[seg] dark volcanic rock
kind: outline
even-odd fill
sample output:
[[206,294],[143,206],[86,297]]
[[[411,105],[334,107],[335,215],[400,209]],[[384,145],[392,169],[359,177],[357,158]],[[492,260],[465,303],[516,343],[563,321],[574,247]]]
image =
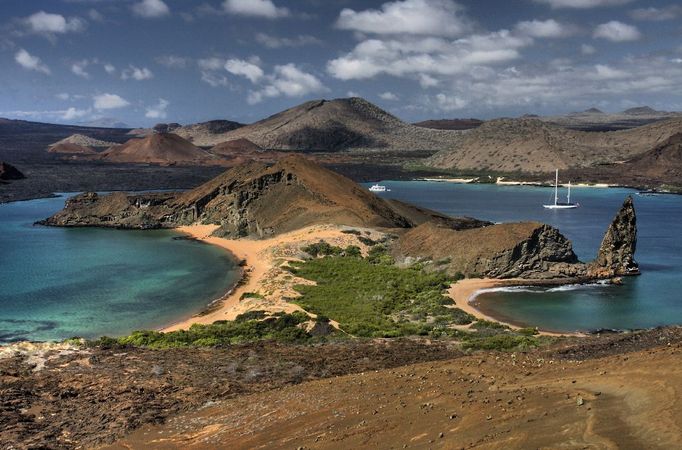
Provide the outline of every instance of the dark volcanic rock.
[[630,275],[639,273],[638,265],[633,258],[636,250],[637,238],[636,216],[632,197],[628,196],[607,231],[600,246],[597,257],[591,266],[595,272],[607,271],[612,276]]
[[0,181],[6,181],[13,180],[24,179],[25,177],[17,168],[5,162],[0,162]]

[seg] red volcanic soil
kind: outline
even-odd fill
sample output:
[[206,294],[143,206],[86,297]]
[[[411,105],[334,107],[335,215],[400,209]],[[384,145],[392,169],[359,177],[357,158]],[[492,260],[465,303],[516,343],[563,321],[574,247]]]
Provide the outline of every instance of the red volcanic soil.
[[178,135],[171,133],[154,133],[140,139],[132,139],[121,145],[114,146],[102,153],[102,158],[107,161],[112,162],[139,163],[172,164],[209,164],[213,162],[217,163],[218,159]]

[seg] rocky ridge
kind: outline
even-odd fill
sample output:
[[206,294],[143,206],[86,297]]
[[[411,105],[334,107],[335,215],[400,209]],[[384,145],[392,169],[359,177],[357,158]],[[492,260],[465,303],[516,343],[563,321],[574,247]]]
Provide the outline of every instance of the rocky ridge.
[[7,181],[23,179],[25,178],[24,174],[20,172],[17,168],[13,166],[8,163],[0,161],[0,181],[6,182]]
[[451,218],[438,213],[395,201],[384,200],[344,177],[300,156],[289,156],[270,166],[262,163],[252,162],[234,168],[195,189],[182,193],[126,194],[121,192],[103,196],[93,193],[82,194],[68,200],[64,210],[41,223],[58,226],[96,226],[137,229],[169,228],[196,223],[221,225],[217,234],[232,237],[267,237],[315,224],[336,224],[354,226],[392,228],[408,228],[430,221],[435,221],[445,226],[461,229],[489,225],[489,222],[466,218]]

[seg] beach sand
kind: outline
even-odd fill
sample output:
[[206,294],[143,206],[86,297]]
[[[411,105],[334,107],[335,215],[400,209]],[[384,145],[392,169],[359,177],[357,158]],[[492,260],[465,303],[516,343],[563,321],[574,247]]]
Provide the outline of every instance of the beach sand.
[[[292,287],[296,284],[312,283],[308,280],[298,278],[282,268],[289,261],[299,260],[302,255],[301,247],[324,240],[330,244],[342,247],[357,245],[365,255],[368,247],[358,241],[357,236],[341,232],[352,227],[325,225],[317,225],[286,233],[267,239],[226,239],[210,235],[219,227],[216,225],[190,225],[175,229],[203,242],[221,247],[232,253],[238,260],[243,261],[244,276],[241,282],[216,303],[215,307],[209,307],[207,311],[160,329],[166,332],[189,328],[193,323],[209,324],[219,320],[234,320],[237,315],[254,310],[262,310],[270,312],[283,312],[304,311],[298,306],[286,300],[299,295]],[[365,232],[365,236],[374,239],[382,238],[384,233],[355,227],[351,228]],[[264,298],[241,298],[246,293],[257,293]],[[333,326],[339,325],[332,321]]]
[[[522,328],[509,322],[508,323],[488,315],[477,309],[474,302],[477,294],[482,290],[500,287],[521,286],[525,286],[537,284],[547,284],[547,281],[534,283],[533,280],[521,279],[503,279],[481,278],[474,278],[461,280],[451,286],[447,294],[452,298],[456,306],[466,312],[479,319],[497,322],[506,325],[515,330]],[[580,336],[580,333],[560,333],[539,329],[540,335],[555,336]]]

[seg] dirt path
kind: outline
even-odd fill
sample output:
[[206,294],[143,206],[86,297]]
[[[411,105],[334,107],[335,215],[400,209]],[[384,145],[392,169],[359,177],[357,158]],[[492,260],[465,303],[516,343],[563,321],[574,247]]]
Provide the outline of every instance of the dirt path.
[[585,361],[571,361],[505,353],[476,354],[455,360],[422,364],[310,382],[227,401],[170,419],[165,425],[144,427],[110,448],[194,448],[267,449],[408,448],[464,448],[505,449],[517,448],[662,449],[681,448],[682,437],[682,345],[674,343],[653,349]]

